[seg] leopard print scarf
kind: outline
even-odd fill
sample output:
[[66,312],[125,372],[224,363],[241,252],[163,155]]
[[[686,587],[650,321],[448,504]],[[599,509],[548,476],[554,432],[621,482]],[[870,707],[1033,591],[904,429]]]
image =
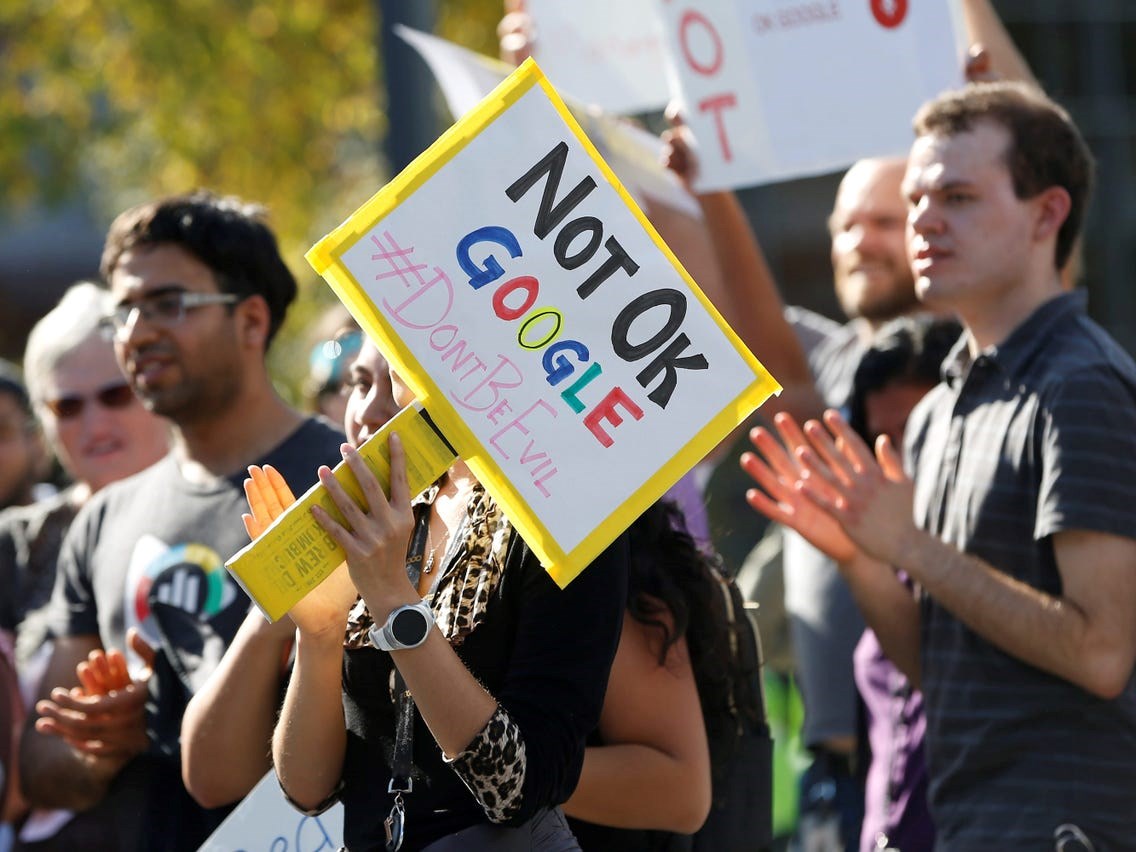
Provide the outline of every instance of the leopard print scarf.
[[[464,516],[440,568],[441,574],[429,598],[436,622],[444,637],[455,647],[460,646],[466,637],[482,623],[487,606],[500,581],[504,569],[506,553],[513,534],[513,527],[497,504],[478,482],[473,489]],[[374,622],[363,600],[359,598],[349,614],[344,643],[345,647],[354,649],[370,646],[368,632]],[[434,484],[413,501],[416,511],[428,511],[439,491],[439,483]]]

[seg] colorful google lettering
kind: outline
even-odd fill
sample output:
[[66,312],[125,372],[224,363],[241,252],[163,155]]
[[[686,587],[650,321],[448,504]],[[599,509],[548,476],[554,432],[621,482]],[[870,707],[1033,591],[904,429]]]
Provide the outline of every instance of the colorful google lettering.
[[[456,258],[473,291],[491,293],[488,306],[499,321],[516,324],[516,342],[523,355],[539,355],[540,371],[524,371],[513,356],[476,352],[454,318],[455,293],[451,277],[441,266],[430,266],[414,257],[414,248],[401,245],[389,231],[371,234],[372,262],[382,264],[374,279],[399,278],[406,296],[395,300],[391,291],[381,300],[386,315],[404,330],[425,333],[426,344],[446,363],[458,387],[448,394],[457,406],[485,417],[496,430],[488,441],[502,459],[517,458],[539,492],[549,497],[548,482],[557,472],[553,456],[537,439],[539,418],[557,418],[563,410],[542,398],[522,409],[515,407],[510,392],[523,385],[526,375],[540,375],[603,448],[615,444],[613,433],[628,417],[637,422],[645,416],[642,405],[618,382],[605,382],[604,368],[577,330],[574,336],[567,336],[563,312],[555,306],[536,306],[541,295],[541,280],[519,268],[510,273],[505,268],[524,265],[522,242],[510,228],[488,224],[477,228],[457,240]],[[576,271],[599,255],[600,261],[575,288],[579,299],[587,299],[614,276],[633,277],[640,268],[615,235],[607,235],[603,221],[589,214],[568,218],[596,187],[595,179],[587,175],[563,195],[560,188],[569,149],[562,140],[504,191],[514,204],[544,180],[532,233],[542,242],[552,236],[552,252],[561,270]],[[687,311],[687,293],[673,288],[658,288],[634,295],[614,316],[610,331],[612,350],[624,363],[642,365],[634,378],[652,404],[665,411],[673,396],[682,371],[709,369],[705,355],[691,351],[692,342],[682,328]],[[650,312],[650,333],[643,334],[638,322]]]
[[[559,267],[570,272],[590,262],[603,245],[607,255],[575,290],[585,300],[618,272],[633,277],[640,267],[615,236],[605,237],[604,223],[596,216],[582,215],[560,225],[596,187],[595,179],[587,175],[557,201],[569,147],[562,140],[505,191],[515,204],[544,178],[544,187],[533,229],[534,235],[543,242],[558,227],[552,250]],[[614,318],[610,338],[614,353],[628,364],[653,356],[635,379],[645,389],[662,376],[647,398],[664,410],[675,391],[680,370],[707,370],[710,364],[702,353],[685,354],[692,344],[686,333],[680,331],[687,309],[687,294],[672,288],[660,288],[636,295]],[[581,415],[588,407],[580,395],[604,372],[601,363],[592,360],[588,345],[577,339],[560,339],[563,323],[562,312],[553,307],[533,308],[540,294],[540,280],[530,275],[518,275],[503,282],[494,290],[491,302],[495,316],[504,321],[519,321],[517,344],[527,351],[543,351],[542,364],[549,385],[556,388],[571,378],[575,378],[559,395],[572,411]],[[484,226],[464,236],[457,245],[457,259],[474,291],[503,278],[507,270],[493,253],[476,262],[470,255],[474,246],[487,243],[503,248],[511,260],[523,257],[521,243],[509,229],[499,226]],[[619,385],[610,388],[581,420],[604,448],[615,442],[603,424],[618,427],[623,421],[620,408],[635,420],[642,419],[643,409]],[[632,327],[639,318],[658,307],[668,312],[660,328],[644,340],[632,341]],[[579,376],[575,375],[582,364],[589,364]]]

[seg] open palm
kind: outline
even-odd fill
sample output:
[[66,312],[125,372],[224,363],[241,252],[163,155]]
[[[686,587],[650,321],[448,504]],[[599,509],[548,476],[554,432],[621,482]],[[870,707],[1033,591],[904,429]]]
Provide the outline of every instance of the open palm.
[[[301,632],[313,635],[325,635],[335,631],[343,633],[348,613],[358,596],[345,563],[341,563],[328,577],[295,604],[289,612],[289,616]],[[241,516],[250,538],[255,538],[265,531],[296,499],[281,474],[269,464],[263,467],[249,466],[249,478],[244,481],[244,488],[250,511]]]
[[[750,438],[757,451],[744,453],[740,461],[742,467],[761,488],[747,491],[746,498],[750,506],[770,519],[796,531],[815,547],[838,563],[850,563],[859,550],[837,521],[810,499],[802,489],[801,480],[807,474],[768,430],[759,427],[751,431]],[[805,439],[790,417],[782,415],[777,418],[778,429],[790,447],[803,446]]]

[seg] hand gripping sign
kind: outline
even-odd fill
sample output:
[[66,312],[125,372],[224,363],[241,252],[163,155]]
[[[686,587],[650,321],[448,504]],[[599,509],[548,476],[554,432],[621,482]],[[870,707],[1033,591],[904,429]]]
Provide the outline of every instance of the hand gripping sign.
[[[307,255],[417,396],[445,443],[409,408],[397,424],[416,470],[410,488],[420,488],[448,466],[446,442],[466,461],[559,585],[566,585],[636,518],[779,386],[739,341],[679,264],[595,150],[535,63],[529,60]],[[343,559],[302,507],[321,496],[318,486],[228,565],[270,619],[282,614]]]

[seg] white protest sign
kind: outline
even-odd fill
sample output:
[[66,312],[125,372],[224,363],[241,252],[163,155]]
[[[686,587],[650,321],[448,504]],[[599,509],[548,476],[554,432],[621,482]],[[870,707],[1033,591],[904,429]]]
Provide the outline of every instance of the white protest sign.
[[668,72],[683,104],[683,114],[697,141],[699,164],[698,189],[707,191],[752,185],[837,170],[863,157],[906,153],[912,140],[911,119],[922,102],[963,82],[963,28],[955,0],[657,0],[667,44]]
[[[603,157],[639,203],[645,196],[694,218],[701,218],[701,209],[671,171],[661,164],[662,145],[660,139],[623,119],[593,108],[587,108],[566,97],[565,101]],[[394,27],[395,33],[417,50],[433,73],[454,119],[458,119],[472,109],[514,69],[504,63],[481,55],[448,41],[399,24]]]
[[433,73],[452,116],[456,120],[471,110],[515,69],[500,60],[493,59],[441,38],[400,24],[394,24],[393,32],[416,50]]
[[557,582],[564,585],[777,387],[686,274],[591,145],[537,66],[530,60],[384,189],[307,255],[409,383],[438,427],[499,503]]
[[609,112],[627,114],[660,110],[667,104],[670,94],[664,72],[661,28],[651,0],[528,0],[526,7],[536,29],[533,55],[558,90],[583,103],[595,105]]
[[316,818],[298,812],[283,796],[274,772],[270,771],[204,843],[197,852],[334,852],[343,846],[343,807],[338,804]]

